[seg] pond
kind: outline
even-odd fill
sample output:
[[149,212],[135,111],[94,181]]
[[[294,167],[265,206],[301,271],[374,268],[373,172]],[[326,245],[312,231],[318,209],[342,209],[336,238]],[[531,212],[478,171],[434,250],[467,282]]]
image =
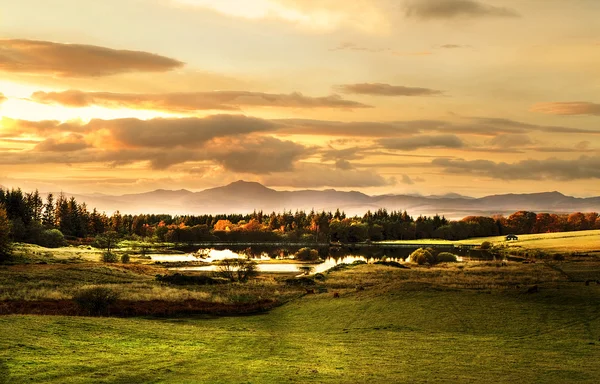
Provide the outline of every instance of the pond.
[[[392,248],[383,246],[369,247],[316,247],[323,262],[310,264],[293,262],[293,255],[302,247],[298,246],[265,245],[251,246],[222,245],[211,248],[197,248],[191,249],[187,247],[178,249],[190,252],[186,254],[157,254],[151,255],[151,259],[156,262],[195,262],[200,261],[211,263],[225,259],[240,258],[248,258],[257,262],[259,272],[285,273],[298,272],[301,267],[311,266],[311,273],[318,273],[323,272],[341,263],[351,263],[359,260],[369,263],[384,259],[390,261],[405,262],[409,261],[409,256],[416,248]],[[476,260],[487,260],[492,259],[487,252],[471,249],[454,248],[450,251],[457,255],[459,261]],[[173,270],[186,271],[215,271],[218,267],[214,265],[191,266],[173,268]]]

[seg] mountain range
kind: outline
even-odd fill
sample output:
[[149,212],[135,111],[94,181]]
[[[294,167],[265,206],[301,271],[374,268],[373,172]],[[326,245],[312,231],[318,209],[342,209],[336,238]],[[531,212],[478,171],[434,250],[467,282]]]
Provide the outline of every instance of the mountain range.
[[371,196],[357,191],[317,190],[278,191],[254,182],[240,181],[226,185],[197,192],[185,190],[167,190],[161,189],[149,192],[116,196],[98,194],[86,195],[73,195],[80,202],[86,202],[89,209],[96,208],[109,214],[117,210],[124,214],[154,213],[189,214],[246,213],[256,210],[269,213],[273,211],[294,210],[334,211],[339,208],[349,215],[362,215],[368,210],[374,211],[380,208],[390,210],[406,210],[411,216],[439,214],[451,219],[458,219],[470,215],[483,215],[488,216],[496,214],[508,215],[520,210],[539,212],[560,213],[600,211],[600,197],[577,198],[557,192],[548,192],[525,194],[503,194],[476,198],[455,194],[423,196],[392,194]]

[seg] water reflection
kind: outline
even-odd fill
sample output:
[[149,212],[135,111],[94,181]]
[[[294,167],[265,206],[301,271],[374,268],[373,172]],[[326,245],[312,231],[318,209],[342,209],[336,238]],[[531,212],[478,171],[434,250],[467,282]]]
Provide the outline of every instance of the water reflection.
[[[213,248],[185,249],[191,253],[183,254],[163,254],[151,255],[152,260],[158,262],[183,262],[202,261],[211,263],[226,259],[237,258],[248,258],[257,262],[259,272],[299,272],[301,267],[313,266],[311,273],[319,273],[331,268],[340,263],[352,263],[359,260],[369,263],[384,259],[389,261],[404,262],[410,261],[409,256],[416,248],[356,247],[316,247],[323,262],[316,264],[297,263],[291,262],[293,255],[302,247],[286,246],[243,246],[227,245]],[[451,251],[458,256],[458,261],[479,260],[485,260],[492,259],[491,255],[485,251],[473,249],[456,248]],[[202,271],[215,271],[218,266],[212,265],[194,266],[175,268],[175,270]],[[288,261],[278,263],[277,260]]]

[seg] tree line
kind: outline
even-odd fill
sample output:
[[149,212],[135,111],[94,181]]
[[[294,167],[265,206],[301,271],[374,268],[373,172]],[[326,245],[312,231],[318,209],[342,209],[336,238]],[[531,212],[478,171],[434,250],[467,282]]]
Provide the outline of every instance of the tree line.
[[411,217],[406,211],[389,211],[382,209],[359,216],[349,217],[339,209],[334,212],[290,211],[265,213],[261,211],[248,214],[196,215],[142,214],[138,215],[121,214],[118,210],[110,216],[95,209],[89,210],[85,203],[80,203],[73,197],[67,197],[61,193],[56,196],[51,193],[42,199],[38,191],[26,193],[19,189],[0,189],[0,254],[4,243],[9,241],[33,243],[48,246],[60,246],[67,240],[85,239],[90,242],[99,235],[109,232],[123,238],[127,237],[172,242],[229,241],[276,241],[339,242],[344,243],[389,240],[408,240],[434,238],[453,240],[510,234],[519,234],[600,229],[600,217],[596,212],[586,213],[556,214],[519,211],[507,216],[469,216],[459,220],[451,221],[440,215]]

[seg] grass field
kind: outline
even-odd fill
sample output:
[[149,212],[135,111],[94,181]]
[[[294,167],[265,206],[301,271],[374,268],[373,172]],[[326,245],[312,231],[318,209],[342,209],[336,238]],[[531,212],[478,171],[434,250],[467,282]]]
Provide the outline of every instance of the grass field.
[[[493,263],[470,263],[462,267],[444,266],[406,270],[374,265],[363,265],[330,274],[327,279],[328,293],[305,296],[262,315],[218,318],[189,317],[173,318],[99,318],[44,316],[0,316],[0,374],[10,375],[9,383],[270,383],[295,382],[332,383],[449,382],[497,383],[566,382],[594,383],[600,381],[600,285],[569,282],[561,273],[540,263],[529,265],[513,264],[503,267]],[[540,293],[523,293],[528,284],[539,284]],[[333,291],[340,293],[340,298],[333,298]]]
[[562,232],[538,234],[518,235],[519,240],[515,241],[506,241],[504,236],[499,236],[475,238],[458,241],[454,241],[435,239],[426,239],[384,242],[380,243],[393,243],[420,244],[428,245],[437,244],[453,244],[457,245],[464,244],[474,244],[478,245],[485,241],[488,241],[495,245],[505,245],[509,247],[520,247],[530,249],[536,249],[555,252],[600,252],[600,230],[590,230],[586,231]]
[[[20,246],[20,258],[29,263],[0,266],[0,308],[10,301],[67,300],[82,287],[97,286],[110,287],[125,299],[142,301],[152,299],[173,302],[192,299],[236,305],[267,298],[284,304],[260,315],[229,317],[197,316],[116,318],[21,315],[0,315],[0,383],[391,383],[395,382],[498,383],[600,383],[600,283],[600,260],[595,247],[600,231],[524,235],[507,246],[563,252],[568,256],[562,261],[550,258],[533,262],[472,261],[402,269],[373,264],[350,266],[328,274],[318,284],[324,293],[306,294],[303,286],[288,286],[282,277],[264,275],[252,282],[206,286],[175,286],[158,283],[154,275],[165,272],[161,267],[139,264],[101,264],[96,251],[73,246],[52,250],[34,246]],[[486,240],[502,246],[503,238],[466,240],[476,244]]]

